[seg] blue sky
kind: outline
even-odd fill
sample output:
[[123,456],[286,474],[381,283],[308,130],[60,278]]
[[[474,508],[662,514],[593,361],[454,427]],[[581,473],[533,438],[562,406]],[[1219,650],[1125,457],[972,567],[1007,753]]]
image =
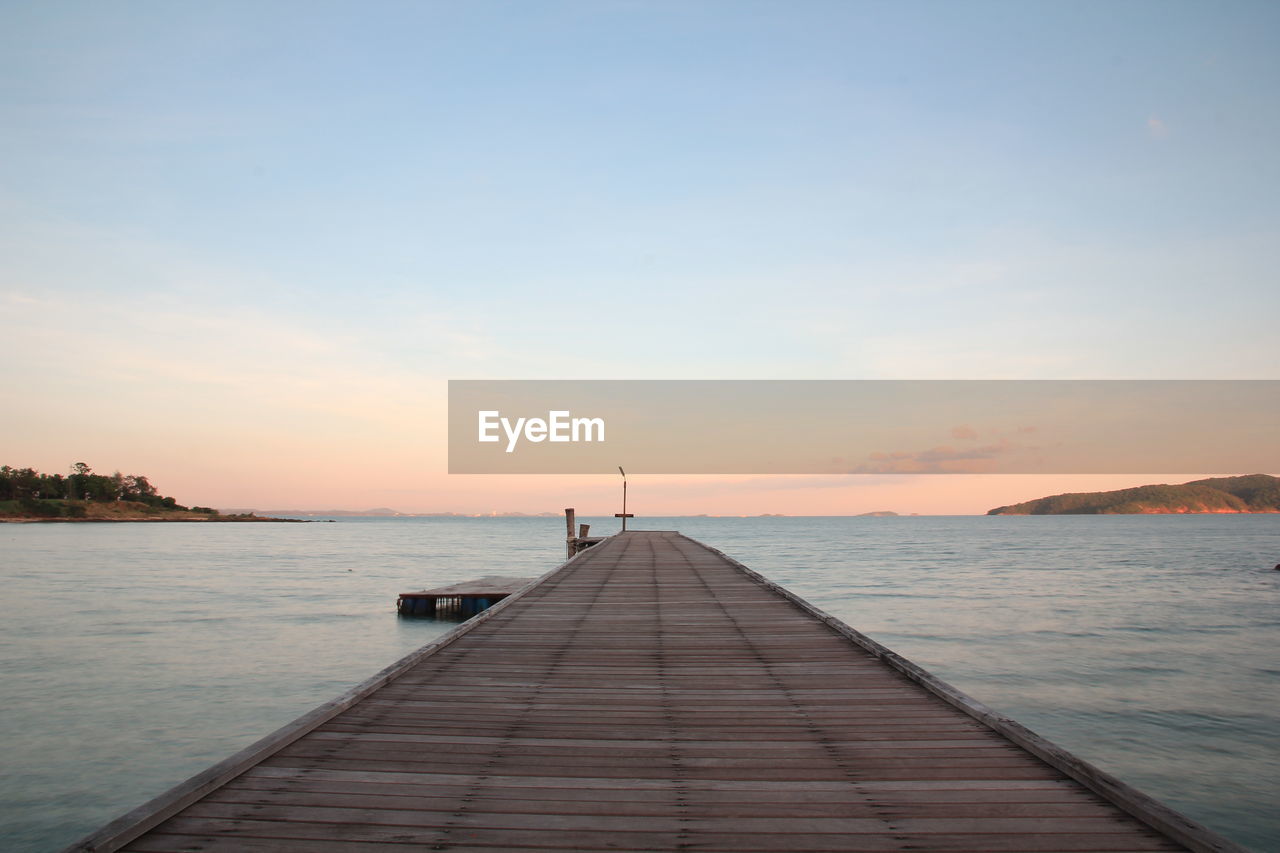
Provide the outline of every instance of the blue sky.
[[[1280,250],[1280,7],[1267,2],[975,3],[12,3],[0,5],[0,295],[16,369],[0,381],[0,400],[20,411],[4,441],[16,463],[60,471],[74,445],[211,500],[244,504],[293,494],[243,495],[190,460],[193,447],[215,448],[237,477],[283,453],[294,469],[319,454],[366,473],[419,509],[437,508],[471,489],[441,476],[444,379],[463,378],[1277,378]],[[104,424],[90,438],[72,427],[88,410]],[[403,482],[392,453],[419,472]],[[298,474],[298,497],[319,486]]]

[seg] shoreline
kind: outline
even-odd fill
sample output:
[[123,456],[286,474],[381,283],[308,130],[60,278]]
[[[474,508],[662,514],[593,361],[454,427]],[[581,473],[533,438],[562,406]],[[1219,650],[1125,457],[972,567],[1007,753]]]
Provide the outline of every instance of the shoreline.
[[80,524],[113,523],[241,523],[267,522],[296,523],[313,523],[315,519],[280,518],[270,517],[176,518],[148,517],[102,518],[72,518],[9,517],[0,519],[0,523],[29,524]]

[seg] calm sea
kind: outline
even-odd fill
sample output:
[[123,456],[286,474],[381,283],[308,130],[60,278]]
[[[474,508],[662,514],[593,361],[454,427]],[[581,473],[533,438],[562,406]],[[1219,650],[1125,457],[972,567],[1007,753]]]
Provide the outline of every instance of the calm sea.
[[[1261,851],[1280,850],[1280,571],[1280,516],[786,518],[639,519],[641,527],[677,529],[731,555],[1024,724],[1237,841]],[[264,735],[437,636],[449,626],[396,617],[396,593],[488,574],[537,575],[562,561],[563,520],[549,519],[350,519],[314,524],[0,525],[0,579],[5,609],[0,641],[0,849],[53,851]],[[586,519],[596,532],[615,530],[615,519]]]

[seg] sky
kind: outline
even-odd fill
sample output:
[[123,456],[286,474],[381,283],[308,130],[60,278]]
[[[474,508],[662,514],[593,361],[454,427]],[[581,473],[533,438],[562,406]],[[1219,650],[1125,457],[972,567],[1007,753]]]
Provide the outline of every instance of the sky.
[[[1280,6],[1270,2],[593,2],[1,2],[0,7],[0,463],[62,473],[72,462],[144,475],[184,503],[231,507],[483,512],[616,511],[617,472],[572,477],[447,475],[446,381],[460,379],[1280,379],[1280,143]],[[630,508],[641,513],[968,513],[1057,492],[1161,481],[1140,477],[661,477],[633,471]]]

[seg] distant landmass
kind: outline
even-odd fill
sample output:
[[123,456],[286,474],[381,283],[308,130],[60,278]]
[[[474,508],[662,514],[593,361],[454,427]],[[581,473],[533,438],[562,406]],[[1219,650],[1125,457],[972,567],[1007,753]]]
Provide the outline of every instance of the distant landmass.
[[259,521],[273,522],[285,520],[244,514],[224,514],[213,508],[179,504],[173,497],[163,496],[145,475],[124,475],[117,471],[110,475],[95,474],[85,462],[71,464],[68,475],[42,473],[32,468],[16,468],[6,465],[0,467],[0,522]]
[[1242,476],[1204,479],[1177,485],[1156,484],[1111,491],[1061,494],[989,510],[987,515],[1096,514],[1176,514],[1199,513],[1280,513],[1280,478],[1264,474]]
[[900,515],[899,513],[893,511],[884,510],[880,511],[872,511],[858,514],[857,517],[896,517]]

